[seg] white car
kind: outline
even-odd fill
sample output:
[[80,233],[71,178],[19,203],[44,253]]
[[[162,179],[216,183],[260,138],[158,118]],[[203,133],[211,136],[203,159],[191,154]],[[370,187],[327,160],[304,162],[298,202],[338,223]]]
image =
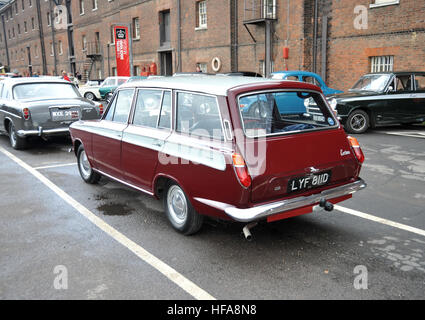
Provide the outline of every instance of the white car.
[[102,84],[97,81],[90,80],[83,86],[79,87],[79,90],[82,96],[90,100],[100,100],[101,96],[99,92],[99,89],[101,85]]

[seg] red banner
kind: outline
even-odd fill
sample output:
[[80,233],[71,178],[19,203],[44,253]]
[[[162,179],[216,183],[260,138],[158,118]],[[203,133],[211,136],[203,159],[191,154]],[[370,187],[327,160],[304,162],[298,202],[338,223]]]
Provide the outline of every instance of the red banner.
[[129,31],[127,26],[114,26],[115,44],[116,59],[117,69],[117,76],[130,76],[130,69],[129,36]]

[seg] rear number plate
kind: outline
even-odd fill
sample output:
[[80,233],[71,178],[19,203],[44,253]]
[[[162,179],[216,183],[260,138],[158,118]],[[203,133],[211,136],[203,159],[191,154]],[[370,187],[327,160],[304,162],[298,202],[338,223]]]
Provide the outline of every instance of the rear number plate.
[[76,108],[72,108],[64,110],[58,109],[57,110],[56,108],[51,110],[51,116],[53,121],[62,121],[77,120],[80,118],[80,114],[78,109]]
[[288,184],[288,192],[294,192],[304,190],[306,190],[318,187],[323,186],[329,183],[331,179],[331,170],[324,172],[296,178],[290,180]]

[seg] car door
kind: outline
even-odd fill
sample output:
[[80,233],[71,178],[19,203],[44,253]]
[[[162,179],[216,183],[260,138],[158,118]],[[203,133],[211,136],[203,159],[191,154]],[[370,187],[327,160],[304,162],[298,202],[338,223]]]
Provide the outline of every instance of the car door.
[[394,111],[394,123],[407,122],[413,118],[415,113],[414,110],[415,106],[414,105],[413,96],[414,92],[413,87],[413,74],[408,74],[406,75],[396,75],[395,80],[395,90],[389,95],[388,108],[393,109]]
[[425,117],[425,74],[415,74],[414,79],[414,92],[412,95],[414,106],[414,119],[424,119]]
[[6,100],[5,102],[2,92],[3,94],[3,90],[4,84],[0,82],[0,131],[6,131],[6,128],[4,127],[5,111],[4,109],[6,105]]
[[123,89],[116,94],[114,99],[111,103],[103,119],[97,123],[93,123],[93,138],[92,142],[93,154],[95,162],[95,167],[97,168],[105,174],[121,180],[123,179],[121,163],[121,146],[123,130],[128,126],[128,120],[132,104],[134,92],[134,89]]
[[135,105],[131,121],[128,127],[123,131],[122,156],[122,161],[125,181],[150,193],[152,189],[152,182],[159,157],[158,155],[171,131],[172,96],[170,90],[154,89],[138,89],[135,101]]

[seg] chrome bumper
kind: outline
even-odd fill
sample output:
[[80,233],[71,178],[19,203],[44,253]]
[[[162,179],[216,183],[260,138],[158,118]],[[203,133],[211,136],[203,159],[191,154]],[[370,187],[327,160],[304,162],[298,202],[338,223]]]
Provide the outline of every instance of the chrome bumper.
[[48,129],[44,129],[41,127],[40,126],[38,130],[19,130],[17,131],[17,135],[22,137],[29,136],[38,136],[47,135],[60,134],[64,134],[69,133],[69,127],[63,128]]
[[204,199],[194,198],[203,203],[222,210],[233,219],[240,222],[248,222],[258,220],[274,214],[281,213],[295,209],[317,204],[322,199],[329,200],[352,194],[365,188],[367,185],[361,178],[355,182],[323,191],[319,193],[308,196],[303,196],[286,200],[279,201],[244,209],[242,209],[226,204]]

